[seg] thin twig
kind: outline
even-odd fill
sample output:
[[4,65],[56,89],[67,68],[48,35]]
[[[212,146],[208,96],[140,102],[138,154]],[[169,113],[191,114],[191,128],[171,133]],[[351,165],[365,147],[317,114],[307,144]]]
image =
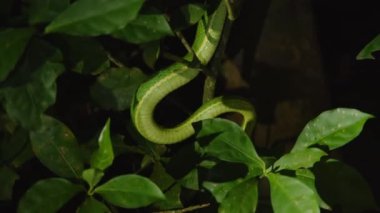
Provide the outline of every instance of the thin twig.
[[124,64],[117,59],[112,56],[109,52],[105,53],[107,54],[107,57],[112,63],[121,68],[126,67]]
[[192,47],[187,41],[183,34],[179,31],[176,31],[175,33],[178,38],[179,38],[181,42],[189,53],[190,53],[194,56],[196,57],[196,55]]
[[206,208],[210,206],[210,203],[205,203],[207,204],[202,204],[188,207],[183,209],[173,210],[166,211],[154,212],[157,213],[181,213],[194,211],[202,208]]
[[172,61],[185,64],[190,64],[190,62],[186,60],[182,57],[180,57],[171,53],[167,52],[163,52],[162,55],[165,58],[171,61]]
[[227,10],[228,14],[228,19],[232,21],[234,21],[236,18],[236,16],[231,2],[229,1],[231,0],[224,0]]

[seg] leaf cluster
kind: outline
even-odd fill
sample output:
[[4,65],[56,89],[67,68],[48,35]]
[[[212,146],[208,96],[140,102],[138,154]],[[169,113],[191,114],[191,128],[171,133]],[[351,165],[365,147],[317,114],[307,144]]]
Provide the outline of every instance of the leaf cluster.
[[[129,109],[135,92],[139,85],[149,77],[150,72],[159,67],[163,57],[178,59],[181,52],[170,53],[170,43],[181,42],[174,37],[184,30],[192,30],[198,22],[205,21],[209,10],[214,8],[208,1],[80,0],[3,0],[0,10],[0,207],[15,198],[15,194],[23,194],[14,201],[18,212],[56,212],[72,205],[71,210],[82,213],[93,212],[117,212],[124,208],[151,211],[175,210],[185,212],[206,208],[221,212],[260,212],[267,207],[275,212],[319,212],[320,208],[333,210],[339,208],[344,212],[358,212],[368,209],[376,209],[370,190],[363,177],[353,168],[330,157],[330,151],[343,146],[358,136],[367,120],[373,117],[357,110],[341,108],[324,112],[306,125],[291,150],[281,156],[263,156],[258,152],[249,136],[235,123],[222,119],[210,119],[195,123],[196,136],[180,146],[165,146],[153,144],[140,137],[130,124]],[[20,192],[14,193],[16,182],[30,178],[33,182]],[[369,45],[363,54],[366,58],[376,45]],[[32,161],[38,161],[38,166],[28,167]],[[193,197],[208,197],[200,201]],[[26,169],[34,174],[21,173]]]

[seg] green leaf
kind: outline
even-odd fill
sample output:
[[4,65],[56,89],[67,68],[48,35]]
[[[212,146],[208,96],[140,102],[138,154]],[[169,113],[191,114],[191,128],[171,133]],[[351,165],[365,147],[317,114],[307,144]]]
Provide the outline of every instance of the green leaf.
[[79,207],[76,213],[111,213],[111,212],[107,206],[104,203],[100,202],[94,198],[92,197],[88,197]]
[[369,42],[359,53],[356,57],[357,60],[370,59],[375,59],[373,55],[371,54],[373,53],[380,50],[380,35],[377,35],[374,39]]
[[162,165],[161,163],[155,163],[153,167],[153,170],[151,176],[148,178],[152,181],[162,190],[166,190],[167,189],[175,183],[175,179],[168,174],[165,169]]
[[275,213],[290,213],[288,212],[297,213],[309,213],[320,212],[318,204],[314,191],[298,179],[273,173],[267,175],[270,185],[271,201],[273,209]]
[[113,204],[120,207],[127,208],[137,208],[141,207],[146,206],[156,201],[160,200],[165,199],[164,195],[158,187],[151,181],[149,179],[142,176],[134,175],[123,175],[114,178],[110,180],[104,184],[100,186],[95,189],[95,193],[100,194],[104,199]]
[[266,170],[265,169],[265,165],[261,158],[258,155],[250,139],[242,129],[238,125],[233,122],[223,119],[215,118],[217,119],[210,119],[204,120],[194,124],[195,128],[199,130],[196,136],[198,140],[202,140],[207,137],[211,141],[204,149],[205,154],[218,158],[224,161],[240,163],[246,164],[250,170],[254,170],[258,168],[262,171]]
[[132,21],[124,28],[120,30],[115,31],[112,35],[117,38],[122,39],[128,42],[138,44],[144,43],[161,39],[162,37],[173,35],[173,33],[165,17],[165,15],[161,14],[140,14],[136,19]]
[[322,200],[319,195],[316,188],[315,187],[315,177],[313,173],[310,170],[306,169],[300,169],[296,171],[296,175],[297,179],[301,181],[314,191],[316,198],[318,201],[320,207],[324,209],[331,210],[331,207]]
[[191,3],[180,7],[180,9],[175,11],[171,19],[171,24],[175,30],[181,30],[195,24],[199,22],[200,19],[204,16],[206,12],[204,6],[203,6],[199,4],[193,4]]
[[168,189],[165,193],[165,199],[163,200],[159,200],[158,202],[154,203],[154,206],[161,210],[167,210],[179,208],[183,208],[183,207],[180,196],[181,194],[181,185],[177,183],[178,184],[176,184]]
[[90,92],[93,99],[103,108],[109,110],[114,110],[121,111],[129,109],[135,93],[139,85],[143,82],[148,78],[140,69],[136,68],[115,68],[101,74],[97,79],[96,83],[90,88]]
[[296,151],[286,154],[274,163],[274,168],[278,168],[275,170],[282,170],[286,169],[291,170],[296,170],[300,168],[308,168],[312,167],[315,163],[319,161],[321,157],[327,155],[325,152],[317,148],[306,148],[308,149]]
[[158,42],[151,42],[144,45],[142,45],[143,51],[143,59],[146,65],[147,64],[150,68],[154,69],[155,65],[160,53],[160,43]]
[[183,187],[194,190],[199,190],[199,183],[198,172],[198,168],[197,170],[196,168],[192,170],[180,180],[179,181],[179,182]]
[[26,7],[25,7],[28,18],[29,23],[33,25],[36,24],[44,23],[49,22],[55,18],[58,15],[65,9],[69,6],[69,0],[25,0]]
[[101,0],[78,0],[71,5],[48,25],[45,30],[47,33],[56,32],[62,32],[73,35],[78,35],[95,36],[103,34],[108,34],[125,26],[136,17],[144,1],[145,0],[107,0],[109,1]]
[[103,172],[96,169],[90,168],[91,169],[87,169],[82,172],[82,179],[86,181],[88,183],[89,187],[89,192],[92,193],[92,191],[96,185],[97,185],[104,175],[104,173]]
[[94,168],[101,170],[104,170],[109,167],[112,163],[114,159],[114,155],[113,150],[110,133],[110,119],[108,119],[100,134],[98,141],[99,149],[93,153],[91,160],[91,167]]
[[74,196],[81,191],[81,187],[61,178],[52,178],[39,181],[29,188],[25,194],[22,197],[19,203],[17,213],[38,213],[42,211],[45,213],[52,213],[56,212],[67,202]]
[[326,162],[317,164],[314,169],[314,173],[316,177],[316,186],[321,197],[332,207],[341,207],[342,212],[349,213],[364,212],[367,210],[375,210],[377,207],[375,203],[373,195],[369,186],[364,178],[353,168],[341,162],[335,160],[331,160]]
[[24,52],[26,46],[33,33],[33,29],[27,28],[23,28],[17,29],[10,28],[0,31],[0,82],[6,79],[9,73],[13,70],[20,58]]
[[59,46],[63,53],[68,69],[75,72],[82,74],[90,74],[94,75],[100,73],[109,68],[110,64],[107,53],[100,42],[94,38],[88,37],[82,37],[67,35],[59,35],[54,38],[57,38],[55,43]]
[[229,181],[230,182],[217,183],[205,181],[203,183],[203,187],[210,191],[218,203],[221,203],[224,199],[229,191],[235,187],[236,186],[243,182],[243,180],[241,179],[235,179],[237,180]]
[[37,130],[30,133],[30,137],[32,145],[33,150],[37,158],[48,168],[53,172],[58,175],[64,177],[71,177],[80,178],[83,168],[83,162],[81,158],[80,150],[75,137],[68,127],[59,121],[51,117],[45,116],[43,119],[43,123],[41,127]]
[[206,12],[203,6],[199,4],[189,4],[182,6],[180,9],[181,13],[184,14],[186,21],[191,25],[198,23],[198,22]]
[[300,134],[291,152],[293,152],[306,149],[308,147],[316,144],[323,145],[327,145],[331,151],[332,150],[338,148],[346,144],[359,135],[366,121],[374,116],[355,109],[341,108],[337,108],[337,109],[326,111],[322,113],[314,119],[308,123]]
[[1,185],[0,190],[0,201],[5,200],[11,200],[12,198],[13,191],[13,187],[17,179],[18,180],[19,179],[19,175],[12,169],[9,168],[5,166],[0,166],[0,181]]
[[237,213],[241,213],[256,212],[256,208],[258,203],[258,181],[255,177],[244,181],[235,186],[230,190],[229,190],[227,194],[223,200],[219,208],[219,213],[230,213],[232,212]]
[[31,41],[23,59],[18,67],[8,79],[4,87],[0,89],[0,97],[3,96],[3,105],[9,116],[11,118],[21,123],[22,126],[27,129],[34,129],[38,128],[41,122],[41,116],[44,111],[55,102],[56,94],[56,79],[64,70],[64,66],[61,64],[62,56],[59,50],[44,41],[35,39]]

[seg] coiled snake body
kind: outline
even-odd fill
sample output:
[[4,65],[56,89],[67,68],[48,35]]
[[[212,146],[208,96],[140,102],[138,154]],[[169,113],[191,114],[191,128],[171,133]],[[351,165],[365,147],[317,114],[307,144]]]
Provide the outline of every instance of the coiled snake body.
[[[205,103],[187,119],[178,125],[172,128],[165,128],[156,123],[153,115],[155,107],[166,95],[191,81],[200,73],[200,69],[192,67],[183,63],[175,63],[170,66],[158,72],[158,74],[140,86],[137,91],[131,107],[131,113],[133,124],[140,134],[147,139],[152,142],[160,144],[173,144],[184,140],[194,134],[193,122],[215,117],[221,114],[229,112],[235,112],[240,113],[243,117],[242,127],[247,131],[251,130],[254,119],[254,108],[250,103],[242,99],[225,97],[217,97]],[[195,40],[192,46],[194,53],[201,64],[205,65],[209,62],[213,55],[219,42],[226,17],[226,8],[223,1],[209,18],[207,23],[200,21],[196,34]],[[190,53],[185,57],[185,60],[191,58]]]

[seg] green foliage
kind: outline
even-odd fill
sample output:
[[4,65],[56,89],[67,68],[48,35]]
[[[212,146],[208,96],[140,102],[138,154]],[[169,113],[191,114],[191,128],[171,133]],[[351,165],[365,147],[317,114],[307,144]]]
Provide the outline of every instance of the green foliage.
[[[198,23],[207,23],[207,15],[214,7],[207,1],[183,3],[167,1],[162,5],[156,1],[132,0],[31,0],[17,1],[7,0],[2,2],[0,10],[0,113],[0,204],[9,203],[20,212],[57,212],[68,206],[80,213],[93,213],[123,212],[122,208],[135,208],[139,211],[155,212],[168,210],[193,211],[211,204],[217,207],[219,212],[255,212],[270,206],[276,212],[319,212],[320,208],[331,210],[340,209],[344,212],[359,212],[377,208],[370,189],[362,176],[353,168],[331,158],[329,151],[342,147],[358,136],[367,121],[372,115],[353,109],[339,108],[324,112],[307,124],[290,151],[270,156],[255,147],[250,137],[235,123],[221,118],[204,120],[194,124],[196,135],[186,143],[173,146],[156,145],[140,137],[131,126],[129,112],[137,87],[150,77],[151,69],[160,68],[168,63],[164,57],[177,59],[181,51],[172,50],[169,44],[174,40],[179,43],[186,38],[174,38],[184,32],[195,30]],[[357,57],[361,59],[374,58],[371,54],[380,49],[378,36]],[[258,195],[270,193],[270,199]],[[168,96],[168,102],[178,103]],[[25,181],[17,187],[18,181]]]
[[62,55],[59,49],[55,48],[45,41],[34,39],[29,45],[26,51],[25,56],[20,62],[19,66],[13,71],[13,75],[9,77],[3,88],[0,88],[0,96],[3,100],[3,106],[9,117],[20,123],[25,129],[33,129],[38,128],[41,123],[41,117],[44,111],[55,102],[56,94],[56,78],[65,70],[61,63],[62,59]]
[[108,119],[105,125],[100,134],[98,141],[99,148],[92,154],[91,163],[91,168],[94,168],[102,171],[109,167],[112,163],[114,159],[114,155],[113,150],[110,133],[110,120]]
[[0,200],[11,200],[13,191],[12,189],[17,179],[19,179],[19,175],[12,169],[4,166],[1,166],[0,169],[0,182],[2,186],[0,189]]
[[298,213],[311,212],[309,213],[319,212],[318,203],[315,194],[315,192],[302,182],[295,178],[273,173],[272,173],[268,175],[270,185],[271,195],[271,200],[274,212],[284,213],[293,212]]
[[53,213],[58,210],[75,195],[82,190],[80,186],[73,184],[65,179],[59,178],[51,178],[39,181],[32,186],[23,196],[19,203],[18,210],[16,210],[20,213],[28,213],[39,212],[43,209],[44,212],[49,213]]
[[77,212],[80,213],[111,213],[111,212],[107,206],[103,203],[99,201],[92,197],[89,197],[84,201],[78,209]]
[[47,26],[45,31],[48,33],[57,32],[62,32],[73,35],[81,35],[94,36],[104,34],[108,34],[125,26],[136,17],[144,1],[142,0],[131,0],[127,1],[121,0],[113,0],[107,3],[102,0],[78,0],[61,13]]
[[97,81],[91,86],[90,91],[91,95],[95,102],[105,109],[109,109],[121,111],[129,108],[132,102],[134,93],[137,89],[140,84],[148,78],[140,69],[136,68],[114,68],[104,72],[98,76]]
[[208,140],[209,144],[201,150],[205,156],[206,155],[216,157],[224,161],[240,163],[246,164],[251,171],[259,171],[258,175],[262,174],[262,173],[265,168],[265,164],[261,158],[258,155],[252,143],[249,138],[244,132],[237,124],[221,119],[207,119],[209,120],[204,120],[199,123],[201,125],[196,125],[196,128],[199,129],[196,138],[201,141],[205,138],[213,137],[212,140]]
[[144,43],[157,40],[162,38],[166,36],[169,36],[173,34],[171,28],[166,20],[165,15],[161,14],[141,14],[128,24],[122,29],[116,31],[112,34],[117,38],[122,39],[128,42],[137,44]]
[[373,55],[373,53],[380,50],[380,35],[377,35],[374,39],[369,42],[359,53],[356,58],[357,60],[370,59],[375,59]]
[[309,122],[305,127],[299,136],[292,150],[292,152],[305,149],[308,147],[315,145],[322,145],[328,146],[330,150],[332,150],[340,147],[351,141],[353,139],[361,132],[364,125],[367,120],[373,117],[372,115],[353,109],[337,108],[339,109],[330,110],[322,113],[316,118]]
[[114,205],[126,208],[136,208],[140,207],[145,206],[155,201],[166,198],[161,191],[153,182],[146,178],[141,176],[135,175],[122,175],[124,176],[119,176],[112,179],[100,186],[96,188],[94,192],[101,195],[103,198]]
[[101,43],[97,40],[93,38],[85,37],[81,37],[66,35],[59,35],[57,41],[57,46],[59,46],[64,56],[66,65],[69,70],[82,74],[91,74],[95,75],[104,71],[104,69],[109,68],[110,64],[107,53]]
[[231,189],[228,192],[221,203],[219,210],[219,212],[225,213],[234,212],[240,213],[251,212],[255,212],[258,202],[258,180],[254,178],[243,181],[236,185]]
[[37,158],[47,167],[56,174],[63,177],[70,177],[79,178],[84,166],[80,155],[80,151],[75,137],[71,131],[63,124],[59,121],[51,117],[45,116],[43,120],[42,126],[37,130],[30,133],[30,137],[33,150]]
[[33,25],[36,24],[46,23],[51,21],[65,9],[69,6],[69,0],[26,0],[25,2],[26,6],[25,7],[26,13],[28,17],[28,22]]
[[20,29],[16,29],[11,28],[0,31],[0,82],[4,80],[15,66],[17,62],[21,56],[29,40],[33,33],[33,30],[28,28]]
[[[367,119],[373,116],[353,109],[337,109],[323,113],[306,125],[291,152],[282,156],[271,165],[262,168],[264,161],[257,154],[252,146],[243,148],[245,143],[240,141],[249,140],[238,126],[229,121],[218,119],[204,120],[195,125],[199,129],[197,137],[202,145],[205,139],[208,143],[198,150],[203,154],[222,160],[241,163],[253,168],[260,168],[261,170],[253,169],[254,172],[241,179],[219,183],[204,181],[203,186],[210,191],[220,205],[219,212],[229,212],[233,209],[239,212],[254,212],[258,201],[257,182],[266,177],[269,181],[272,207],[275,212],[320,212],[320,208],[329,209],[337,203],[346,206],[345,212],[350,212],[354,208],[356,212],[368,209],[375,209],[373,198],[368,187],[362,179],[358,178],[355,172],[338,172],[338,168],[320,172],[325,182],[334,184],[332,180],[336,179],[340,184],[335,183],[336,193],[331,193],[331,186],[324,188],[329,196],[319,195],[319,188],[315,186],[315,181],[318,181],[319,177],[315,178],[314,173],[306,168],[314,168],[314,164],[318,162],[317,171],[328,166],[330,161],[321,161],[321,157],[329,155],[320,149],[308,146],[315,144],[328,145],[330,149],[347,143],[358,135]],[[360,199],[347,192],[348,185],[341,186],[347,179],[346,175],[356,180],[347,180],[352,183],[363,183],[349,191],[353,193],[365,196],[360,204],[348,204]],[[342,121],[345,125],[338,131],[335,129],[320,131],[315,130],[328,127],[335,127]],[[296,177],[280,174],[281,170],[295,170]],[[319,142],[322,138],[320,134],[324,134],[323,143]],[[333,178],[326,173],[340,176]],[[341,118],[337,121],[330,118]],[[342,193],[337,199],[337,193]],[[228,153],[224,148],[229,148]],[[363,190],[356,193],[355,190]]]
[[273,164],[274,168],[280,170],[286,169],[291,170],[296,170],[302,168],[309,168],[313,166],[315,162],[319,161],[321,157],[327,155],[326,153],[321,150],[317,148],[308,148],[308,149],[297,151],[283,155],[283,156]]

